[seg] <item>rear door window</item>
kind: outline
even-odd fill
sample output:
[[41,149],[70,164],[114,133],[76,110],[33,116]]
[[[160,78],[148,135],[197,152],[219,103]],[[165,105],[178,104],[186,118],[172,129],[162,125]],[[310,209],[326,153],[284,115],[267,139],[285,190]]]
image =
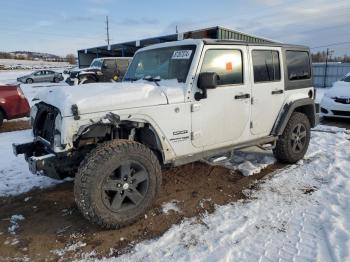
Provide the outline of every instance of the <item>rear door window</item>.
[[286,51],[286,57],[288,76],[289,80],[294,81],[292,80],[297,80],[310,79],[311,77],[311,71],[309,53],[305,51]]
[[104,64],[107,68],[108,69],[114,69],[116,68],[116,64],[115,60],[108,59],[110,60],[106,60],[105,59]]
[[256,83],[260,82],[277,81],[281,80],[279,53],[278,51],[268,50],[253,50],[252,53],[253,66],[254,76],[254,82]]
[[119,70],[125,72],[127,69],[129,64],[128,60],[124,59],[119,59],[121,60],[117,60],[117,63]]

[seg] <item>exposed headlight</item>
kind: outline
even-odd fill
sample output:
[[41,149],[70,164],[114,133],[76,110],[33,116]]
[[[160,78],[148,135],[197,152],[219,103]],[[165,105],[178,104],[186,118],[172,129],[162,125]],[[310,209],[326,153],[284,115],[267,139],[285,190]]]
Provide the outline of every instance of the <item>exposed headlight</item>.
[[54,149],[55,151],[59,151],[61,148],[62,147],[61,142],[61,132],[62,122],[62,118],[60,114],[59,113],[56,117],[55,122],[54,140]]
[[55,131],[56,131],[60,132],[62,124],[62,118],[60,114],[59,113],[56,117],[55,122]]
[[38,107],[35,105],[31,107],[30,113],[30,117],[31,125],[35,124],[34,123],[34,121],[36,117],[38,111]]

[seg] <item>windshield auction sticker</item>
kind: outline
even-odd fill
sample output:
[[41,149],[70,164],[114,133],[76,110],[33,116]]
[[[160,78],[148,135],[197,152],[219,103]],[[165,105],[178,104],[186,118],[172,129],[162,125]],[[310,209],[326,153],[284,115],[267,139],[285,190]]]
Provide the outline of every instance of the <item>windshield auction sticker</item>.
[[192,52],[192,50],[176,50],[178,51],[174,51],[172,58],[173,59],[190,59]]

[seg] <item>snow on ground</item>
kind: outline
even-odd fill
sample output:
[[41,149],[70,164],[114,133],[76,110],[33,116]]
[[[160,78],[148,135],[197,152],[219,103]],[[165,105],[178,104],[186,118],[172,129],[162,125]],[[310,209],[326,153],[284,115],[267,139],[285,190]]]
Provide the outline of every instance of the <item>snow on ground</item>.
[[181,212],[180,208],[177,206],[178,202],[177,200],[173,200],[167,203],[164,203],[162,206],[162,211],[164,214],[168,214],[171,211],[177,212]]
[[158,239],[140,242],[131,253],[115,258],[101,259],[105,261],[243,261],[350,261],[350,255],[350,186],[350,148],[349,135],[337,128],[332,128],[332,133],[322,132],[312,132],[312,138],[309,150],[305,159],[296,164],[274,173],[260,185],[258,190],[246,190],[245,194],[248,199],[227,205],[218,207],[212,215],[203,215],[201,223],[197,223],[195,219],[186,219],[179,225],[174,226]]
[[20,227],[19,226],[18,222],[23,220],[26,219],[22,216],[24,215],[12,215],[10,219],[10,227],[9,225],[8,231],[10,234],[14,235],[16,234],[16,230]]
[[325,92],[329,90],[329,88],[316,88],[316,95],[315,102],[319,104],[320,102],[321,104],[321,101],[325,93]]
[[31,130],[24,130],[26,131],[21,131],[2,133],[0,135],[0,197],[20,194],[31,190],[34,188],[42,188],[49,187],[61,182],[47,177],[38,175],[34,175],[29,171],[28,166],[23,156],[16,157],[13,153],[12,148],[12,143],[19,143],[28,142],[32,140]]

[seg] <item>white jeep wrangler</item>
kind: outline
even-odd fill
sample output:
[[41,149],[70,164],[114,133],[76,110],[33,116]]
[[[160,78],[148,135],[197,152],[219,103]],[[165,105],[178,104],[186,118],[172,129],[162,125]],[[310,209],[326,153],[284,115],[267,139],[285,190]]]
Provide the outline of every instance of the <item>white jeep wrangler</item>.
[[161,187],[161,167],[181,165],[244,147],[270,145],[276,158],[284,163],[293,163],[303,158],[310,140],[310,128],[318,123],[314,100],[315,92],[312,86],[312,75],[309,49],[305,47],[280,44],[263,45],[234,41],[208,40],[191,40],[193,39],[154,45],[141,49],[136,53],[122,83],[95,83],[73,88],[69,87],[51,90],[31,110],[34,140],[28,143],[13,145],[15,155],[24,154],[31,171],[56,178],[75,176],[75,197],[77,205],[86,218],[106,228],[117,228],[134,222],[144,214],[151,205]]

